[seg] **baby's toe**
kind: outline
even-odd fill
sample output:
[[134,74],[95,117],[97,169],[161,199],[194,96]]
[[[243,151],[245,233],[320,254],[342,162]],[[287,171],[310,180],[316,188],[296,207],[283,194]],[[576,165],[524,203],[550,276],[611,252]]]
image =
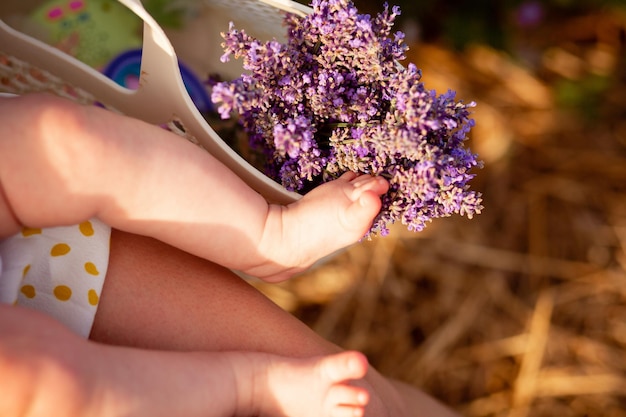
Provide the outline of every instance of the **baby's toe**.
[[329,417],[362,417],[365,412],[364,406],[336,406],[329,412]]
[[320,363],[320,367],[324,375],[329,378],[331,382],[336,383],[343,382],[349,380],[363,378],[367,372],[368,366],[367,358],[362,353],[355,351],[348,351],[325,357]]
[[359,199],[364,193],[371,193],[376,196],[379,196],[387,192],[389,188],[389,184],[384,178],[367,175],[361,175],[349,182],[352,187],[352,200],[355,201]]
[[369,401],[369,392],[363,388],[346,385],[335,385],[329,390],[328,397],[328,403],[332,405],[336,408],[347,407],[364,407]]

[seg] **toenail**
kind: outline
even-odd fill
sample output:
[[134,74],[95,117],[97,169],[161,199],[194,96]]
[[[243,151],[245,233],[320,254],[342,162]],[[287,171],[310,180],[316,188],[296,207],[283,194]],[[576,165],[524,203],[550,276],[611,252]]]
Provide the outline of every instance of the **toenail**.
[[364,405],[367,404],[368,400],[368,396],[367,394],[362,392],[363,393],[359,393],[357,397],[358,404]]

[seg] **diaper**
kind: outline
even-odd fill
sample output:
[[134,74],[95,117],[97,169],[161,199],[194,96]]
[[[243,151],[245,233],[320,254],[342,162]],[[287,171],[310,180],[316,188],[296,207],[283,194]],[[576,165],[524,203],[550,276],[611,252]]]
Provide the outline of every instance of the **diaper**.
[[25,228],[19,233],[0,242],[0,302],[32,308],[52,316],[83,337],[88,337],[94,320],[108,266],[111,228],[97,220],[93,219],[74,226],[59,227],[40,229]]

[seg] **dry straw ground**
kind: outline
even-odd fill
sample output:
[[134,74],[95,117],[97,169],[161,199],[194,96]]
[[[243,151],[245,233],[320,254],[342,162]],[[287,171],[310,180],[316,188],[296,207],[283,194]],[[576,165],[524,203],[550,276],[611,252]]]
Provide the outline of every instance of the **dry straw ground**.
[[[476,100],[476,124],[470,145],[484,160],[486,167],[479,172],[473,186],[484,193],[484,213],[472,220],[453,218],[436,220],[423,232],[415,235],[395,226],[390,236],[357,245],[300,278],[281,286],[261,287],[278,303],[304,320],[324,336],[345,347],[363,351],[382,372],[417,385],[467,416],[537,417],[542,416],[626,416],[626,16],[609,11],[551,23],[551,29],[519,40],[520,47],[533,46],[535,66],[531,71],[503,53],[479,45],[458,53],[434,45],[414,44],[409,59],[423,69],[425,85],[439,91],[453,88],[464,101]],[[561,106],[565,97],[571,106]]]

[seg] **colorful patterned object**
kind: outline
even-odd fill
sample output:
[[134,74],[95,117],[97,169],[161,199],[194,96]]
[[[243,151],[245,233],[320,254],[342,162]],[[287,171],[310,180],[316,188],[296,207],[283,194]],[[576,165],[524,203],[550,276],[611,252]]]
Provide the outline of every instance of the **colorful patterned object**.
[[46,228],[24,228],[21,232],[0,242],[0,256],[3,260],[0,270],[0,302],[31,308],[52,316],[83,337],[88,337],[95,316],[108,266],[111,228],[95,219],[77,225]]
[[[139,88],[142,54],[142,49],[134,49],[124,52],[115,58],[103,69],[103,73],[118,84],[129,89],[135,89]],[[200,112],[207,112],[213,109],[213,106],[204,83],[186,66],[179,61],[179,67],[186,90],[192,100]]]
[[120,53],[131,48],[140,47],[142,43],[141,34],[141,20],[133,13],[115,0],[52,0],[45,3],[31,15],[32,20],[43,28],[48,34],[47,42],[93,67],[99,69]]

